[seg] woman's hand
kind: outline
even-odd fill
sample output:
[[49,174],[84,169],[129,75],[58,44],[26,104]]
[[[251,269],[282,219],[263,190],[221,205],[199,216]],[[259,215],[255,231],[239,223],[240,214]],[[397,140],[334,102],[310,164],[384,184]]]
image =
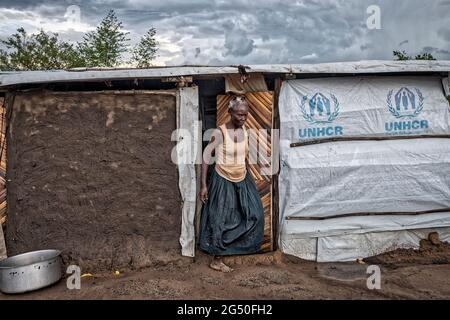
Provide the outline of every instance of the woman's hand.
[[199,195],[198,195],[200,200],[204,203],[205,203],[208,198],[208,191],[206,186],[202,186],[200,190]]

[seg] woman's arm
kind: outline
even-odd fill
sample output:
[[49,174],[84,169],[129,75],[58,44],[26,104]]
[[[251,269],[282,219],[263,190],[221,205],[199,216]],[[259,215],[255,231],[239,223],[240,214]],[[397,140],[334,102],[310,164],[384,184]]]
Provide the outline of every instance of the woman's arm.
[[201,186],[200,190],[199,195],[200,200],[204,203],[206,202],[208,196],[207,187],[207,180],[206,182],[208,167],[211,161],[211,159],[216,147],[221,143],[221,134],[219,129],[215,129],[213,132],[209,143],[203,152],[201,168]]

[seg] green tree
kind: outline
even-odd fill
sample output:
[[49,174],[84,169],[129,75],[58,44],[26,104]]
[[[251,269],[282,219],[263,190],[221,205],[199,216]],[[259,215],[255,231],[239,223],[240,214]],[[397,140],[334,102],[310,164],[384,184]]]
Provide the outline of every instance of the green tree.
[[[42,30],[36,34],[28,34],[23,28],[19,28],[15,34],[0,42],[5,48],[0,50],[0,70],[37,70],[66,69],[78,67],[116,67],[122,62],[122,54],[128,51],[128,45],[127,32],[123,32],[123,26],[112,9],[94,31],[86,34],[81,42],[75,45],[60,40],[57,33],[46,33]],[[131,57],[131,62],[139,67],[146,67],[151,66],[151,61],[155,59],[158,45],[159,45],[155,38],[156,32],[155,28],[150,28],[137,45],[130,51]]]
[[47,33],[42,30],[38,33],[29,35],[23,28],[19,28],[16,33],[5,40],[0,41],[7,49],[0,51],[0,69],[5,70],[41,70],[64,69],[82,66],[83,62],[76,48],[70,43],[59,40],[57,33],[52,34]]
[[416,55],[415,60],[437,60],[432,56],[433,55],[429,53],[426,53],[422,54]]
[[36,70],[37,68],[34,63],[34,60],[36,44],[30,36],[26,32],[23,28],[19,28],[16,33],[12,35],[5,40],[1,40],[1,43],[8,49],[4,52],[2,60],[7,69],[12,70]]
[[156,28],[150,28],[147,32],[141,39],[139,43],[135,46],[132,52],[132,58],[131,60],[137,67],[142,68],[149,67],[153,64],[151,63],[156,57],[156,51],[157,53],[159,43],[157,41],[155,37],[156,33]]
[[410,60],[411,58],[411,57],[407,55],[405,51],[393,51],[393,53],[394,57],[398,58],[396,59],[401,61]]
[[127,37],[128,32],[122,31],[123,27],[121,21],[119,21],[114,11],[110,10],[105,18],[101,22],[99,26],[97,26],[96,30],[88,33],[84,36],[83,40],[78,47],[86,63],[86,67],[114,67],[120,64],[122,60],[122,54],[127,51],[127,43],[129,40]]
[[393,51],[393,55],[397,58],[397,60],[403,61],[408,60],[436,60],[433,56],[433,55],[429,53],[419,54],[414,57],[414,58],[410,56],[404,51]]
[[7,71],[12,69],[10,66],[9,61],[9,57],[8,53],[4,50],[0,49],[0,70]]

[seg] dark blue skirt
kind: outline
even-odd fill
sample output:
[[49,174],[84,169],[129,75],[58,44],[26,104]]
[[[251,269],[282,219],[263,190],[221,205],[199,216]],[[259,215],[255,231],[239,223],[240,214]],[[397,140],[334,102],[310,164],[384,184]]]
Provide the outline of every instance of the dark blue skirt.
[[222,177],[213,169],[208,188],[208,199],[203,206],[200,223],[199,242],[199,247],[203,250],[210,254],[219,256],[230,255],[251,254],[259,251],[263,241],[264,227],[264,212],[260,197],[254,181],[248,171],[244,180],[236,183],[230,181]]

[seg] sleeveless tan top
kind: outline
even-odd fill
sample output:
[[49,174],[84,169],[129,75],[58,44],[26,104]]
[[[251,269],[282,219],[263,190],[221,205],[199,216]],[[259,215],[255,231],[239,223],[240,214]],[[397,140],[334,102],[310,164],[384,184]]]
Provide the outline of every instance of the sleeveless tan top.
[[216,163],[215,168],[218,174],[229,181],[236,182],[244,180],[247,172],[246,163],[245,161],[248,153],[248,136],[246,128],[244,126],[243,129],[244,137],[242,141],[236,142],[234,140],[230,135],[232,131],[231,129],[229,134],[225,124],[218,127],[222,131],[223,141],[217,148],[216,153]]

